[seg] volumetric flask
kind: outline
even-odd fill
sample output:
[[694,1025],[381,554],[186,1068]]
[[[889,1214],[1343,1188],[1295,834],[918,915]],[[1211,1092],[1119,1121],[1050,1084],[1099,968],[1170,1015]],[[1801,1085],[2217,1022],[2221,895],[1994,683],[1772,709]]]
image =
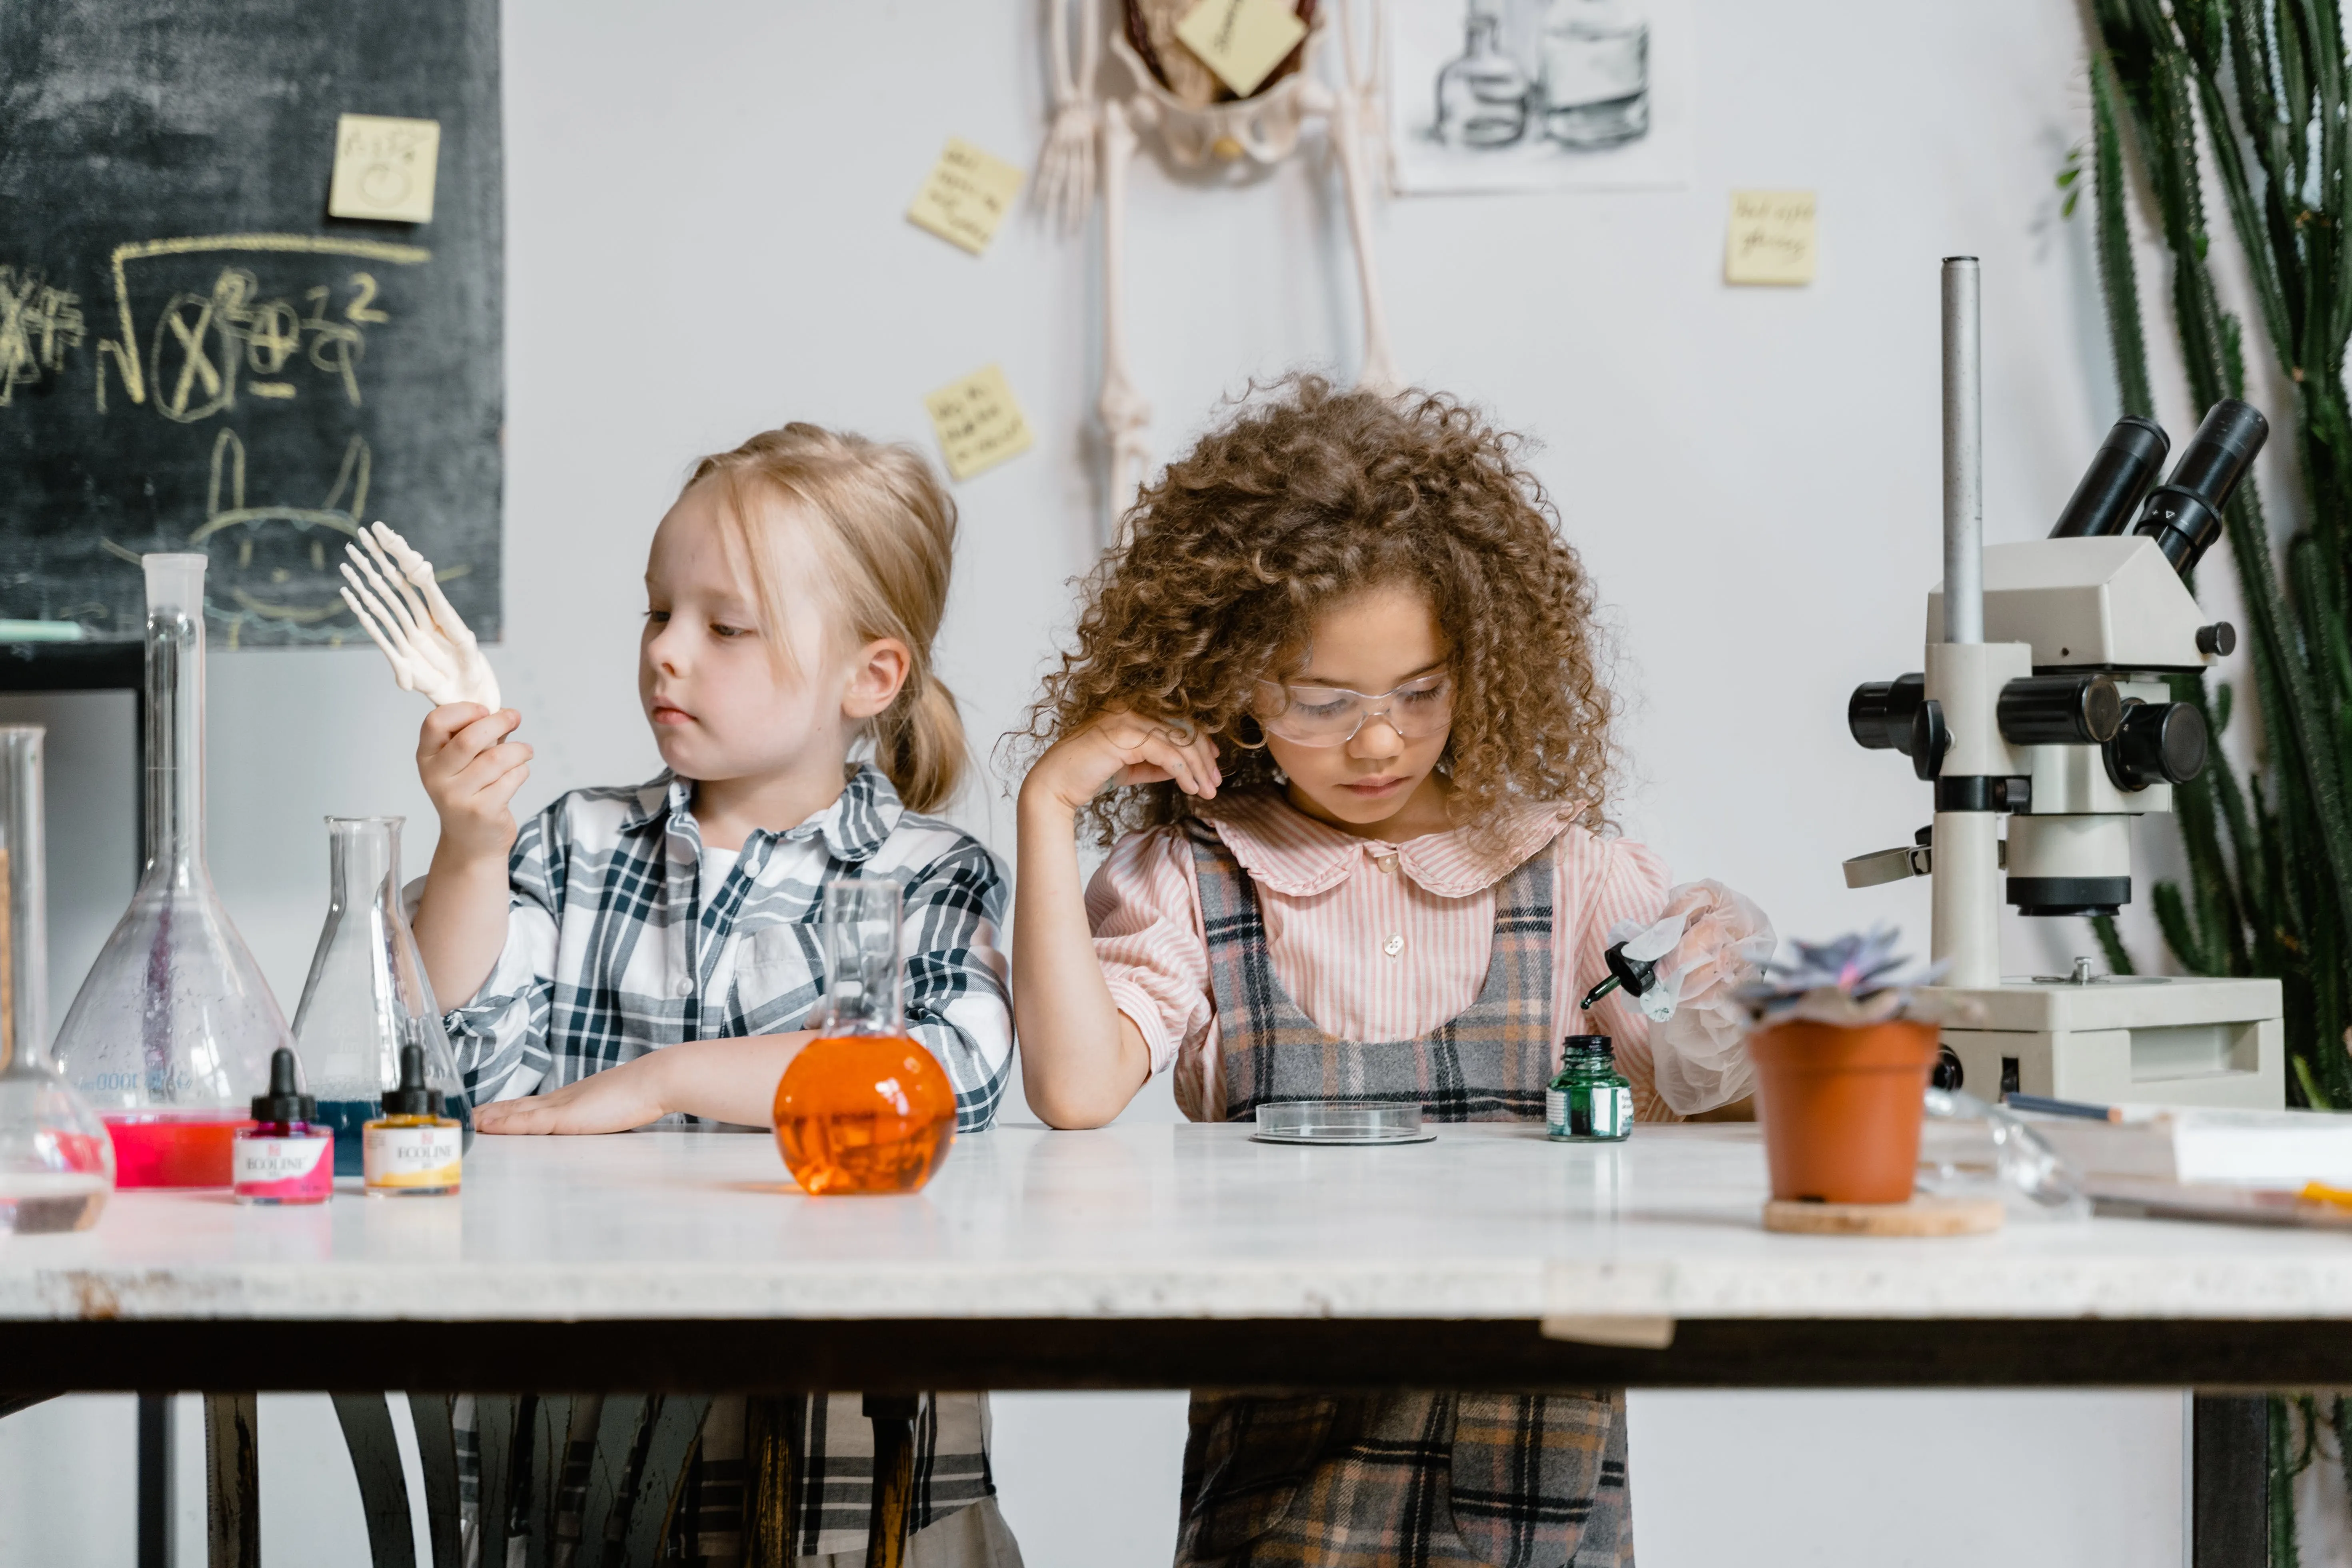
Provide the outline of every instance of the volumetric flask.
[[83,1229],[96,1222],[114,1184],[114,1160],[110,1140],[94,1112],[50,1065],[47,1045],[43,728],[37,726],[0,726],[0,1232],[35,1233]]
[[331,903],[297,1013],[294,1034],[317,1109],[316,1122],[334,1128],[336,1173],[362,1174],[362,1126],[381,1114],[383,1092],[400,1086],[401,1048],[414,1045],[423,1052],[425,1087],[441,1091],[446,1114],[460,1120],[466,1148],[473,1139],[470,1113],[438,1006],[403,910],[399,859],[400,817],[331,817],[326,818],[331,852]]
[[234,1129],[248,1119],[249,1101],[268,1089],[271,1054],[292,1044],[281,1010],[214,889],[205,859],[205,639],[202,554],[152,554],[142,557],[147,589],[145,773],[146,855],[142,881],[69,1008],[57,1041],[56,1060],[68,1080],[98,1110],[112,1138],[120,1187],[231,1185]]

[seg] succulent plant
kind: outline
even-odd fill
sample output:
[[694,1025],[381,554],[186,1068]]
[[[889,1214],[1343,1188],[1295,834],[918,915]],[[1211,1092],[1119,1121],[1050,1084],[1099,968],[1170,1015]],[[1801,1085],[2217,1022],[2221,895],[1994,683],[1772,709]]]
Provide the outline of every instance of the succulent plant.
[[1864,933],[1850,933],[1822,943],[1791,941],[1794,957],[1769,963],[1758,978],[1740,987],[1737,994],[1759,1027],[1800,1019],[1844,1026],[1868,1025],[1916,1015],[1914,989],[1933,984],[1942,972],[1942,964],[1916,966],[1908,956],[1896,952],[1900,929],[1882,923]]

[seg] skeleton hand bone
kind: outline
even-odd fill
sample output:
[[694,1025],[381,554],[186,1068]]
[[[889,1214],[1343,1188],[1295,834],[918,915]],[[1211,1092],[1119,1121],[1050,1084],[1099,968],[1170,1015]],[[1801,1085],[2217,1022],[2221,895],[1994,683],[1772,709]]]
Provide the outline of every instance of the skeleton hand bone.
[[341,595],[391,664],[399,687],[421,693],[437,705],[473,701],[495,711],[501,706],[497,680],[474,636],[438,587],[432,564],[384,523],[376,521],[346,548],[352,562],[341,566],[348,584]]

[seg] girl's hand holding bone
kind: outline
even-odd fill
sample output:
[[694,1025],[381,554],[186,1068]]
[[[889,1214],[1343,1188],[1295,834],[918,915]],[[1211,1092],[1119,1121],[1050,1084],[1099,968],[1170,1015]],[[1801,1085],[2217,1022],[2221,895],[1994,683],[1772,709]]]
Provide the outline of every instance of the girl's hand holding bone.
[[498,682],[474,636],[438,587],[432,564],[384,523],[376,521],[346,548],[351,560],[341,567],[347,584],[341,595],[392,665],[399,687],[424,694],[437,706],[471,701],[493,711],[500,708]]

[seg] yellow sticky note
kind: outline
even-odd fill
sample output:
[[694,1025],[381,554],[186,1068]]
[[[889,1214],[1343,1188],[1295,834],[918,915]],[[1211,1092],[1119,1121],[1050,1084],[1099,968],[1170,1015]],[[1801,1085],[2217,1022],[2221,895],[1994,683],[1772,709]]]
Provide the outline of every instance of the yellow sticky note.
[[436,121],[344,114],[339,118],[328,212],[333,216],[424,223],[432,218],[440,126]]
[[1725,263],[1725,279],[1727,284],[1803,285],[1813,280],[1816,258],[1816,203],[1814,191],[1733,191]]
[[1238,96],[1248,97],[1306,36],[1308,29],[1285,0],[1201,0],[1179,22],[1175,35]]
[[1034,437],[999,366],[992,365],[927,395],[924,401],[954,479],[966,479],[1029,448]]
[[951,136],[908,212],[909,221],[977,256],[986,247],[1018,191],[1024,177],[1020,169]]

